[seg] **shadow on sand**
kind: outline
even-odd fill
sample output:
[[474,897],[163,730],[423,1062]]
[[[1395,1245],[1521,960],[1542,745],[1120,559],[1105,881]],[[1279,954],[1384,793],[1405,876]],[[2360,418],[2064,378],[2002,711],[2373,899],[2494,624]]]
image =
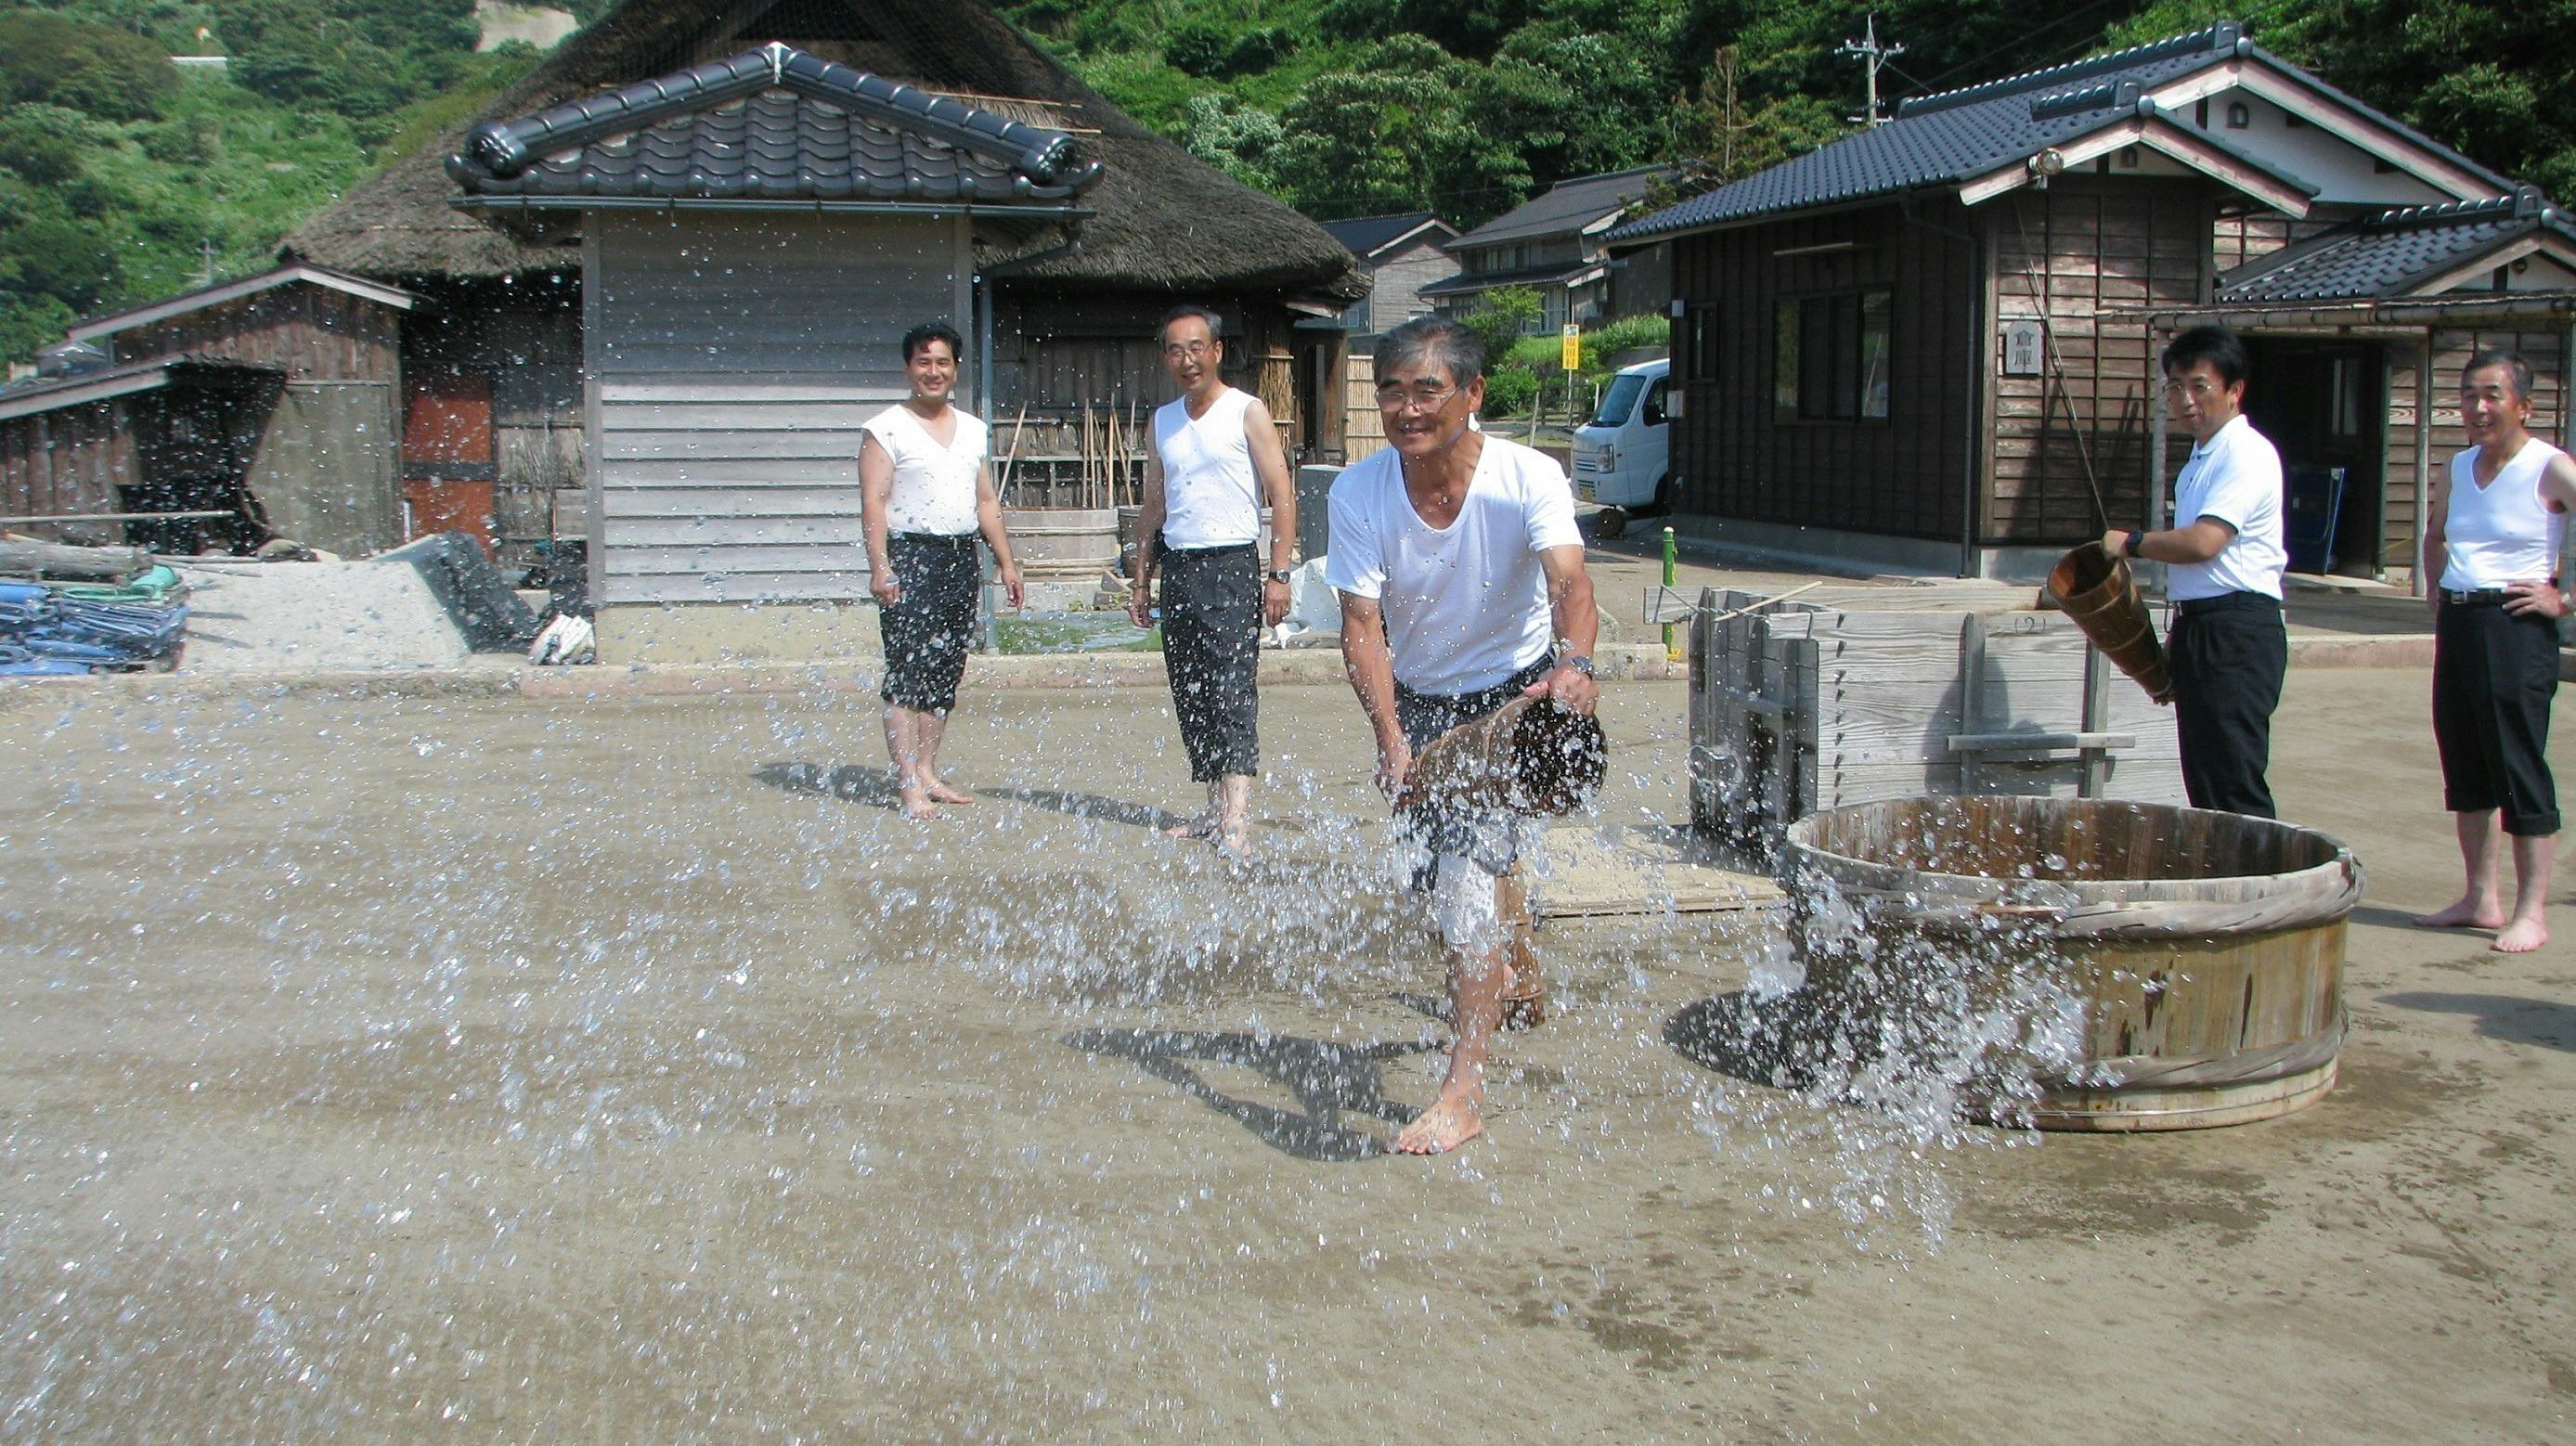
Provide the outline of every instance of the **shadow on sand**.
[[2576,1007],[2554,1002],[2503,995],[2428,991],[2403,991],[2376,996],[2379,1003],[2414,1010],[2472,1016],[2478,1035],[2496,1040],[2576,1053]]
[[1695,1002],[1668,1018],[1663,1039],[1687,1060],[1727,1076],[1771,1088],[1801,1092],[1814,1087],[1818,1079],[1813,1054],[1801,1045],[1815,1034],[1811,1005],[1793,994],[1763,998],[1746,991],[1736,991]]
[[[854,765],[828,766],[814,763],[773,762],[754,769],[754,778],[787,792],[829,797],[892,809],[901,803],[897,777],[891,768]],[[1187,819],[1162,809],[1103,796],[1065,790],[1010,787],[988,787],[971,790],[982,798],[1045,809],[1079,819],[1092,819],[1158,830],[1183,825]]]
[[[1069,1047],[1089,1053],[1130,1059],[1150,1074],[1177,1086],[1210,1108],[1237,1121],[1263,1143],[1299,1159],[1344,1163],[1384,1152],[1385,1142],[1372,1133],[1343,1125],[1346,1113],[1401,1126],[1419,1112],[1382,1096],[1379,1070],[1384,1061],[1434,1049],[1434,1045],[1413,1041],[1348,1046],[1284,1035],[1104,1029],[1079,1031],[1063,1040]],[[1280,1084],[1297,1097],[1301,1113],[1229,1096],[1211,1085],[1195,1066],[1201,1063],[1250,1069]]]

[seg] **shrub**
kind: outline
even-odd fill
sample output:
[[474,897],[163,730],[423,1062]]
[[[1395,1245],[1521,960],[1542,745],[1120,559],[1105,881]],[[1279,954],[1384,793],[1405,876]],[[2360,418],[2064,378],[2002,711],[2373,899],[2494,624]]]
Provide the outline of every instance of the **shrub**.
[[1502,359],[1522,337],[1526,323],[1543,314],[1543,302],[1537,290],[1526,287],[1505,287],[1488,293],[1476,307],[1459,316],[1458,320],[1485,344],[1489,357]]
[[1230,76],[1266,71],[1287,59],[1295,50],[1295,38],[1284,28],[1272,26],[1249,29],[1227,49],[1223,65],[1224,72]]
[[75,109],[97,119],[121,122],[157,118],[179,78],[158,46],[144,37],[35,10],[0,14],[0,98],[13,103],[40,102]]
[[1225,65],[1233,44],[1225,32],[1215,26],[1198,22],[1185,22],[1172,28],[1165,40],[1162,52],[1167,63],[1176,69],[1193,76],[1206,77],[1216,75]]
[[1517,416],[1526,414],[1538,395],[1539,381],[1536,374],[1520,366],[1512,365],[1488,369],[1483,414],[1490,417]]

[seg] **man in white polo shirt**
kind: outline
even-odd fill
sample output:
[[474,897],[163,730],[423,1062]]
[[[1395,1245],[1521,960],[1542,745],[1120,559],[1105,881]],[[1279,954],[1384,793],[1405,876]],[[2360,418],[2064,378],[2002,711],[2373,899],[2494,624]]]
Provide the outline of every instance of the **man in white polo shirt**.
[[2102,543],[2113,554],[2168,563],[2166,594],[2177,612],[2168,640],[2182,769],[2191,805],[2269,818],[2277,816],[2266,778],[2270,728],[2286,675],[2287,649],[2281,602],[2286,555],[2283,537],[2283,472],[2276,448],[2241,415],[2249,363],[2243,345],[2224,328],[2207,325],[2181,333],[2161,354],[2167,404],[2198,440],[2175,485],[2174,528],[2162,531],[2112,530]]
[[[1401,792],[1416,750],[1449,729],[1528,694],[1589,714],[1597,701],[1591,662],[1599,621],[1566,475],[1550,457],[1469,425],[1484,398],[1484,348],[1472,333],[1446,318],[1424,317],[1387,332],[1376,348],[1378,399],[1389,447],[1346,470],[1331,488],[1327,581],[1340,593],[1345,667],[1377,741],[1377,782],[1392,798]],[[1448,951],[1454,1044],[1437,1101],[1399,1133],[1393,1149],[1411,1154],[1444,1152],[1481,1133],[1484,1063],[1512,981],[1510,923],[1501,895],[1520,843],[1514,819],[1451,809],[1411,810],[1403,822],[1429,854],[1434,917]]]

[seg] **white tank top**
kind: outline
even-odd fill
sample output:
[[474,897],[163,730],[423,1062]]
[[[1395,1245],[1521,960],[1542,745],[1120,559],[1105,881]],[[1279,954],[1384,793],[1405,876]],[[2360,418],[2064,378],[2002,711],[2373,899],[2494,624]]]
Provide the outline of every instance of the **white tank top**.
[[1195,549],[1254,544],[1260,532],[1258,481],[1252,465],[1245,419],[1253,395],[1229,386],[1213,400],[1202,417],[1191,418],[1184,397],[1158,408],[1153,417],[1153,437],[1163,471],[1165,511],[1163,537],[1169,547]]
[[2454,456],[2444,522],[2448,561],[2439,586],[2447,590],[2499,590],[2511,583],[2544,581],[2555,575],[2568,520],[2566,514],[2551,511],[2539,488],[2544,472],[2562,452],[2535,437],[2503,464],[2492,481],[2481,489],[2474,476],[2481,447],[2472,447]]

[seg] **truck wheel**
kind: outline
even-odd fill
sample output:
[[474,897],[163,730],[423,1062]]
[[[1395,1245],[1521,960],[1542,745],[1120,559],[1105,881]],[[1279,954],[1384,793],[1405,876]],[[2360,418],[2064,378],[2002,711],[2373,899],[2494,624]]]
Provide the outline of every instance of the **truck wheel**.
[[1593,516],[1592,525],[1595,536],[1601,539],[1616,539],[1624,534],[1629,517],[1625,509],[1609,506]]
[[1677,477],[1668,472],[1657,482],[1653,495],[1653,505],[1659,513],[1670,514],[1677,499],[1678,487]]

